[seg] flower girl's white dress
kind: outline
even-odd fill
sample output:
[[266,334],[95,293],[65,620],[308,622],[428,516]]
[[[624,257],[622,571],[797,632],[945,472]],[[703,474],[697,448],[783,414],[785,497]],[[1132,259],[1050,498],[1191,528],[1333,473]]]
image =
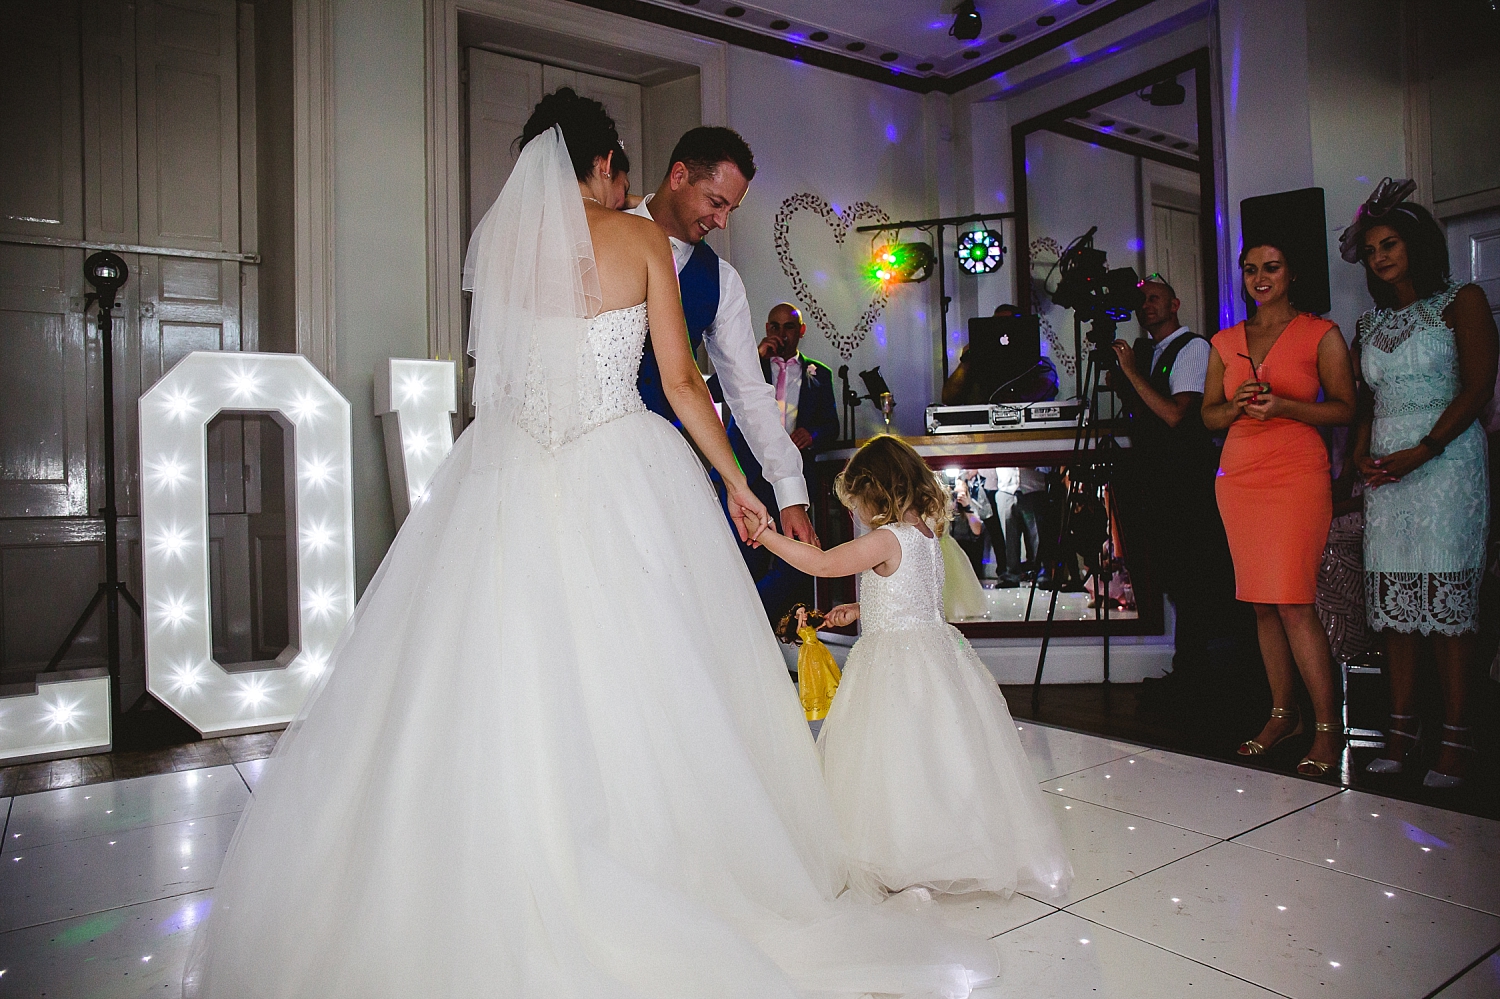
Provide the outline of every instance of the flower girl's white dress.
[[923,886],[937,892],[988,891],[1008,894],[1019,888],[1043,896],[1065,893],[1073,873],[1059,833],[1021,745],[1002,693],[967,641],[942,616],[944,569],[939,540],[906,523],[880,527],[893,533],[902,547],[901,563],[888,577],[869,570],[859,577],[861,635],[847,658],[841,684],[819,735],[825,779],[852,856],[852,882],[868,894]]

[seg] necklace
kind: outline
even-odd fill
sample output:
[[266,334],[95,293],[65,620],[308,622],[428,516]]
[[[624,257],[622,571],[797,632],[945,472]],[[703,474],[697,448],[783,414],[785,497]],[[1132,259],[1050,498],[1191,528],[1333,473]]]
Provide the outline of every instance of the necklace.
[[586,196],[582,196],[583,200],[589,201],[601,206],[602,207],[607,207],[601,202],[591,197],[584,195]]

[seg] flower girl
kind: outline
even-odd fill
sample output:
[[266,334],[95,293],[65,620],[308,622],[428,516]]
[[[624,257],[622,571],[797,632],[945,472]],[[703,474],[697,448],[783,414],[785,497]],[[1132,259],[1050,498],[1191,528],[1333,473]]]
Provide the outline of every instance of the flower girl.
[[948,521],[948,492],[913,449],[895,436],[879,436],[862,446],[835,481],[836,494],[871,532],[825,552],[766,530],[757,540],[793,566],[814,576],[835,577],[859,573],[860,604],[834,608],[826,623],[836,625],[862,619],[862,634],[847,658],[842,681],[818,738],[828,789],[851,855],[851,887],[873,895],[919,887],[941,893],[1026,891],[1045,896],[1065,893],[1073,873],[1057,828],[1031,770],[1001,692],[966,640],[942,616],[944,570],[939,538]]

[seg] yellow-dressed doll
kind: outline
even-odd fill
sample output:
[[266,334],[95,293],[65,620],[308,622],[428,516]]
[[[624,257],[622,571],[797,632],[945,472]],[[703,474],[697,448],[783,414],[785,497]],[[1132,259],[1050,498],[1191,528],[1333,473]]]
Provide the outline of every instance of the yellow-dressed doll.
[[817,625],[823,618],[822,612],[808,609],[805,604],[798,603],[791,608],[778,625],[777,635],[786,644],[800,644],[797,667],[799,695],[807,720],[816,721],[826,717],[841,678],[841,672],[831,652],[818,638]]

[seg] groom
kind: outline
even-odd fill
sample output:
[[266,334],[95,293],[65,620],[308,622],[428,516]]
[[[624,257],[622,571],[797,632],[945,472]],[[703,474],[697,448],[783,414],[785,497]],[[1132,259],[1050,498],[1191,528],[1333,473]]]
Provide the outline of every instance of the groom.
[[[739,133],[725,127],[698,127],[684,134],[672,152],[669,170],[656,191],[630,212],[653,220],[668,234],[678,272],[684,311],[694,352],[705,343],[727,403],[774,493],[783,532],[800,541],[819,545],[807,511],[809,501],[801,453],[786,432],[773,388],[764,378],[744,285],[736,270],[718,257],[704,239],[709,232],[727,227],[729,215],[742,201],[756,170],[752,152]],[[676,419],[666,399],[655,357],[648,345],[637,381],[647,408],[676,424]]]

